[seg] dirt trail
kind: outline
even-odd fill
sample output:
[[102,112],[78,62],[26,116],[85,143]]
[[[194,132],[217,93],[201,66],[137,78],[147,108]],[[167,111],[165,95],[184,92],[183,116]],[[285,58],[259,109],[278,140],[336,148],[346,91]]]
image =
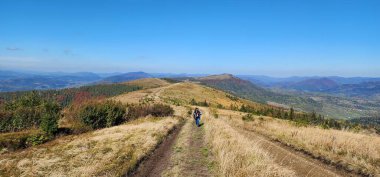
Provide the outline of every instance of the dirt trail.
[[298,176],[313,177],[348,176],[356,176],[358,175],[346,173],[346,171],[340,170],[335,167],[326,164],[316,159],[311,158],[311,157],[284,145],[278,142],[274,142],[271,140],[257,133],[247,130],[242,129],[244,128],[233,126],[238,132],[244,135],[248,138],[254,141],[259,143],[259,145],[269,153],[274,159],[274,161],[280,165],[287,167],[295,171]]
[[184,177],[185,176],[189,176],[204,177],[211,176],[208,167],[208,160],[209,162],[208,155],[208,150],[206,146],[205,147],[204,136],[204,128],[202,127],[197,127],[193,122],[193,120],[190,120],[193,125],[191,126],[191,130],[190,134],[191,134],[189,141],[189,145],[184,164],[184,171],[182,171]]
[[180,131],[182,126],[181,125],[178,127],[169,134],[166,138],[158,147],[153,153],[151,156],[150,156],[139,165],[136,171],[135,170],[132,174],[128,174],[125,176],[142,177],[160,177],[162,172],[168,167],[171,154],[172,154],[172,147]]
[[151,98],[156,102],[162,102],[161,97],[161,95],[164,90],[177,85],[181,83],[175,83],[173,84],[172,84],[165,86],[152,89],[151,88],[152,93],[150,93],[146,96]]
[[[187,124],[192,124],[191,127],[190,132],[185,132],[191,134],[187,140],[189,145],[185,147],[185,158],[181,162],[183,166],[182,170],[180,173],[181,176],[192,177],[190,176],[199,177],[206,177],[211,176],[208,167],[209,161],[208,157],[209,153],[207,148],[204,142],[204,131],[203,127],[196,127],[193,122],[193,120],[187,120]],[[141,163],[135,172],[125,176],[142,177],[157,177],[162,176],[163,171],[169,168],[171,157],[175,149],[174,145],[178,137],[178,135],[182,129],[178,128],[166,138],[153,153],[153,154]]]

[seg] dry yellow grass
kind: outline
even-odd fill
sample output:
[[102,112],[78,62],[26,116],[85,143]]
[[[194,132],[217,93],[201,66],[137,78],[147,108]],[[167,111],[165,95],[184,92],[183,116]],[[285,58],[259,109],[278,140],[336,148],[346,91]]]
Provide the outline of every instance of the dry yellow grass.
[[[172,86],[176,85],[177,84],[166,85],[169,84],[165,81],[167,84],[164,84],[154,88],[145,89],[132,92],[130,92],[116,96],[117,97],[110,98],[116,101],[119,101],[125,104],[130,103],[144,103],[161,102],[161,92]],[[141,80],[137,80],[137,81],[142,82]],[[160,80],[160,81],[165,82],[161,80]]]
[[128,85],[139,86],[143,88],[143,89],[154,88],[165,86],[171,85],[170,84],[170,83],[164,80],[156,78],[144,78],[146,79],[132,80],[134,81],[125,82],[124,84]]
[[375,176],[380,176],[380,137],[376,135],[329,129],[324,129],[317,127],[310,126],[308,127],[300,127],[288,121],[263,116],[261,121],[256,115],[254,121],[250,122],[245,122],[241,120],[241,114],[231,111],[222,111],[223,117],[228,117],[231,115],[232,119],[227,119],[234,124],[246,129],[257,132],[273,139],[278,140],[285,144],[293,146],[297,149],[301,149],[311,153],[316,157],[320,157],[345,166],[350,169],[363,172]]
[[206,111],[205,118],[206,118],[205,122],[206,140],[210,145],[217,162],[217,171],[220,176],[247,177],[245,176],[287,176],[285,177],[295,176],[294,171],[280,166],[276,164],[266,152],[261,149],[257,143],[251,141],[240,134],[222,120],[220,119],[210,118]]
[[124,94],[111,98],[112,100],[119,101],[125,104],[132,103],[132,104],[141,103],[143,100],[143,98],[147,98],[149,95],[153,93],[153,91],[149,89],[147,90],[140,90],[132,92],[131,92]]
[[218,90],[208,87],[193,83],[187,82],[182,83],[174,84],[169,87],[165,88],[160,95],[162,99],[169,103],[175,104],[178,103],[181,105],[188,105],[193,98],[198,102],[206,101],[212,104],[212,106],[216,106],[219,104],[223,106],[228,108],[232,105],[240,106],[244,104],[256,107],[260,107],[261,105],[244,99],[232,100],[226,96],[230,95],[222,91]]
[[164,118],[158,119],[149,118],[138,120],[122,125],[104,129],[80,135],[67,137],[51,142],[47,144],[15,153],[12,153],[0,156],[0,176],[119,176],[134,167],[141,158],[152,151],[155,147],[180,120],[173,118]]

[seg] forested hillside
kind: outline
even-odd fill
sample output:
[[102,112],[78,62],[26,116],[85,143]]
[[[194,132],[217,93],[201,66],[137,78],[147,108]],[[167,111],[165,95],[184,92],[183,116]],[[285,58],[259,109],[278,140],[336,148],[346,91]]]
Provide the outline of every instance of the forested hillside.
[[0,101],[7,101],[16,99],[28,94],[34,92],[38,93],[42,98],[56,100],[61,106],[65,107],[74,101],[79,101],[91,98],[98,97],[109,97],[132,91],[138,90],[142,87],[132,85],[120,84],[101,84],[99,85],[84,86],[77,88],[72,88],[57,90],[32,91],[7,92],[0,92]]

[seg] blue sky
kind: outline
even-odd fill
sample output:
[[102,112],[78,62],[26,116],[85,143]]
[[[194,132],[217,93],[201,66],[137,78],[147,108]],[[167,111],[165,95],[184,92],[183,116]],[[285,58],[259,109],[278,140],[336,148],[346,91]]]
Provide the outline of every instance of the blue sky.
[[255,74],[275,76],[293,76],[328,75],[351,76],[380,76],[380,0],[252,0],[248,1],[234,0],[123,0],[106,1],[34,0],[0,0],[0,70],[64,71],[69,72],[83,71],[104,72],[124,72],[135,71],[185,73],[216,73]]

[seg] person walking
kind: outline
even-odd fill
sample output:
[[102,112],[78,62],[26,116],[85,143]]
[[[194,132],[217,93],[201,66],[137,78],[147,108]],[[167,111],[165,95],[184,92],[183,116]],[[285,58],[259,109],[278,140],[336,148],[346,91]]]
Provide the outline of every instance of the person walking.
[[200,126],[200,121],[202,113],[201,112],[198,108],[195,108],[193,115],[193,116],[195,120],[196,126],[200,127],[198,126]]

